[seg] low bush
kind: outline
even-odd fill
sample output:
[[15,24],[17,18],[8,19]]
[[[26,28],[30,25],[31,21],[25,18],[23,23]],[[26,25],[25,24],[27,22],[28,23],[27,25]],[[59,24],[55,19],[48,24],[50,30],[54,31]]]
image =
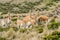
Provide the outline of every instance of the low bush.
[[18,31],[18,28],[14,27],[13,28],[14,31]]
[[44,37],[44,40],[60,40],[60,32],[56,31],[53,32],[53,33],[49,35]]
[[43,27],[36,27],[36,31],[38,31],[38,33],[42,33],[43,31]]
[[50,7],[46,6],[41,9],[43,10],[48,10],[49,8]]
[[8,31],[10,29],[8,28],[1,28],[0,26],[0,32],[4,31]]
[[43,32],[43,28],[39,28],[38,31],[38,33],[42,33]]
[[60,22],[55,22],[55,19],[52,19],[50,22],[49,26],[48,24],[48,29],[55,29],[59,27],[60,26]]
[[48,3],[47,2],[46,6],[50,6],[51,8],[52,5],[56,5],[52,2]]
[[60,23],[56,22],[51,23],[48,27],[48,29],[55,29],[59,27]]
[[8,39],[4,38],[0,37],[0,40],[6,40]]
[[54,2],[60,1],[60,0],[51,0]]
[[0,16],[0,19],[4,18],[2,17],[4,16]]
[[12,21],[16,21],[18,19],[16,18],[12,18]]
[[20,29],[20,32],[23,33],[27,31],[27,29]]

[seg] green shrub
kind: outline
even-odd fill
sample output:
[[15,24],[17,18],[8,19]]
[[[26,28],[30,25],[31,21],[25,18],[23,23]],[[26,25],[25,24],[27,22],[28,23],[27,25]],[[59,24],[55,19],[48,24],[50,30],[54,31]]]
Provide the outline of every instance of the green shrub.
[[60,1],[60,0],[51,0],[54,2]]
[[2,17],[4,16],[0,16],[0,19],[4,18]]
[[50,23],[55,22],[55,19],[52,19],[50,22]]
[[60,26],[60,22],[55,22],[55,19],[52,19],[50,22],[49,26],[48,24],[48,29],[55,29],[59,27]]
[[2,15],[5,14],[7,14],[6,10],[1,9]]
[[41,9],[45,10],[48,10],[50,8],[46,6]]
[[51,3],[47,3],[46,6],[50,6],[51,8],[52,5],[56,5],[52,2]]
[[6,40],[8,39],[4,38],[0,37],[0,40]]
[[42,30],[44,29],[40,28],[38,29],[39,33],[42,33],[44,31]]
[[36,31],[38,31],[38,33],[42,33],[43,31],[43,27],[38,27],[37,26]]
[[27,29],[20,29],[20,32],[23,33],[27,31]]
[[60,40],[60,32],[56,31],[53,32],[53,33],[49,35],[44,37],[44,40]]
[[55,29],[59,27],[60,23],[56,22],[52,22],[48,27],[48,29]]
[[54,36],[50,35],[46,37],[45,36],[44,40],[58,40],[58,38],[55,34]]
[[52,34],[52,35],[56,35],[60,36],[60,32],[56,31],[55,30]]
[[14,27],[13,28],[14,31],[18,31],[18,28]]
[[12,21],[16,21],[18,19],[16,18],[12,18]]
[[1,28],[0,26],[0,32],[4,31],[8,31],[10,29],[8,28]]

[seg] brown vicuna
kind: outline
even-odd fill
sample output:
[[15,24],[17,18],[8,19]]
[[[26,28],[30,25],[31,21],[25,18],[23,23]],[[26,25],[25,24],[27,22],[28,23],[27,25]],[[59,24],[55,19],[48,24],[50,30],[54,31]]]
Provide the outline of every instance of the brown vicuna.
[[38,18],[38,24],[45,24],[43,23],[47,24],[48,21],[48,17],[43,15],[40,15]]
[[31,28],[35,23],[35,17],[30,15],[28,16],[27,16],[22,20],[24,21],[26,26],[24,27],[28,28]]

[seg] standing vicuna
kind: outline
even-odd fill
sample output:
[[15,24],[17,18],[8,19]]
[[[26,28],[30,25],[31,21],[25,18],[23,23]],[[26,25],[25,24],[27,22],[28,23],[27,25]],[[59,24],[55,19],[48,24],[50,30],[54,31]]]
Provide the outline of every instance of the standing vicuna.
[[1,19],[0,20],[1,25],[4,29],[6,25],[5,18]]
[[25,24],[25,28],[29,28],[31,25],[30,19],[31,21],[30,15],[29,15],[25,17],[24,18],[23,20]]
[[31,28],[35,23],[35,17],[30,15],[26,16],[23,20],[25,23],[25,27],[27,28]]
[[11,16],[9,12],[8,15],[6,19],[6,22],[7,26],[11,26],[10,25],[12,21],[11,20]]
[[17,15],[17,17],[18,17],[16,22],[17,24],[17,28],[24,28],[25,26],[25,22],[24,24],[23,20],[20,20],[20,15]]
[[47,27],[48,19],[48,17],[43,15],[40,15],[38,18],[38,24],[42,24],[40,23],[44,24],[45,23]]
[[45,29],[44,33],[47,32],[48,28],[47,29],[48,23],[49,19],[48,21],[49,18],[47,16],[41,15],[40,15],[38,19],[38,25],[40,25],[44,26],[44,31]]

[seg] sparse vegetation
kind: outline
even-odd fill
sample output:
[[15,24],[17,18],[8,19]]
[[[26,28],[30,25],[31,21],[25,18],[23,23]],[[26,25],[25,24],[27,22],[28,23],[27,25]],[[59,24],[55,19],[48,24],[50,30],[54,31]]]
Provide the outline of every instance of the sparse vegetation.
[[[36,6],[40,4],[41,4],[42,0],[40,1],[34,2],[28,2],[26,1],[22,3],[25,5],[21,6],[23,4],[16,4],[18,5],[12,4],[10,3],[12,2],[4,3],[5,4],[0,3],[0,11],[4,13],[2,14],[6,14],[7,12],[18,13],[27,13],[31,10],[35,8],[33,7]],[[42,8],[44,9],[48,9],[47,5],[48,6],[50,6],[55,5],[52,0],[49,0],[49,3],[48,0],[43,0],[44,1],[48,2],[47,3],[45,7]],[[19,8],[16,10],[14,9],[13,11],[14,6],[15,7]],[[60,1],[58,0],[54,0],[54,2],[56,1]]]
[[1,28],[0,26],[0,32],[7,31],[11,28]]
[[43,32],[43,28],[39,28],[37,29],[38,33],[42,33]]
[[6,40],[8,39],[4,38],[0,37],[0,40]]
[[44,40],[60,40],[60,32],[56,31],[53,32],[53,33],[45,37]]
[[55,22],[54,18],[52,21],[51,19],[51,22],[48,27],[48,29],[55,29],[59,27],[60,26],[60,22]]
[[16,18],[12,18],[12,21],[16,21],[18,19]]
[[50,7],[55,5],[52,1],[51,3],[47,3],[46,6],[50,6]]
[[27,32],[27,29],[20,29],[20,32],[25,33],[23,32]]
[[18,31],[18,28],[14,27],[13,28],[14,31]]
[[[4,3],[2,2],[0,3],[0,12],[3,12],[0,14],[0,19],[3,19],[4,18],[5,19],[6,18],[7,19],[8,17],[5,17],[7,15],[7,13],[13,14],[11,15],[12,17],[11,17],[11,20],[12,22],[9,24],[9,23],[7,23],[7,21],[5,20],[7,25],[7,28],[3,28],[0,23],[0,40],[8,40],[9,39],[9,40],[60,40],[60,31],[59,31],[60,29],[59,29],[60,28],[60,22],[56,22],[56,20],[55,19],[53,19],[47,24],[47,28],[46,28],[47,30],[44,30],[45,29],[45,21],[43,20],[37,23],[36,26],[35,25],[32,26],[32,28],[27,28],[27,29],[25,28],[25,29],[22,29],[22,28],[17,28],[17,25],[16,25],[17,24],[16,22],[18,18],[17,18],[17,14],[23,14],[21,15],[22,16],[22,18],[24,18],[26,16],[24,15],[24,13],[32,13],[33,16],[36,16],[36,19],[34,19],[37,22],[37,20],[36,19],[39,19],[37,17],[40,17],[38,15],[35,15],[35,12],[37,14],[39,13],[40,15],[42,14],[42,15],[50,16],[48,19],[50,19],[50,17],[53,17],[55,15],[59,16],[57,18],[60,17],[59,14],[60,14],[60,9],[59,10],[60,6],[58,7],[58,5],[60,5],[60,0],[37,0],[36,2],[35,0],[31,0],[31,1],[27,0],[25,1],[25,0],[21,0],[24,1],[24,2],[21,3],[20,0],[19,1],[20,3],[17,4],[17,2],[13,3],[15,0],[13,0],[9,2]],[[25,23],[24,26],[27,26],[25,25],[26,23]],[[23,15],[25,16],[23,17]],[[4,22],[2,24],[4,24]],[[52,31],[52,33],[50,33]],[[58,20],[60,21],[59,19]],[[54,11],[52,12],[52,11]],[[50,14],[50,13],[52,13]],[[21,24],[21,25],[23,25]],[[47,31],[45,32],[45,31]],[[47,34],[45,35],[45,34]],[[5,0],[4,0],[5,1]],[[18,0],[17,1],[18,1]],[[34,2],[33,1],[34,1]],[[15,4],[16,3],[16,4]],[[58,8],[57,7],[58,7]],[[54,10],[53,10],[54,9]],[[41,13],[41,14],[40,14]],[[34,15],[33,15],[34,14]],[[58,14],[58,15],[57,15]],[[23,19],[22,19],[23,20]],[[0,20],[1,21],[1,20]],[[30,21],[30,20],[29,20]],[[18,22],[19,23],[19,22]],[[23,23],[23,22],[22,22]],[[20,25],[19,25],[20,26]],[[5,26],[4,27],[5,27]],[[56,30],[56,31],[55,30]],[[58,30],[58,31],[57,31]]]

